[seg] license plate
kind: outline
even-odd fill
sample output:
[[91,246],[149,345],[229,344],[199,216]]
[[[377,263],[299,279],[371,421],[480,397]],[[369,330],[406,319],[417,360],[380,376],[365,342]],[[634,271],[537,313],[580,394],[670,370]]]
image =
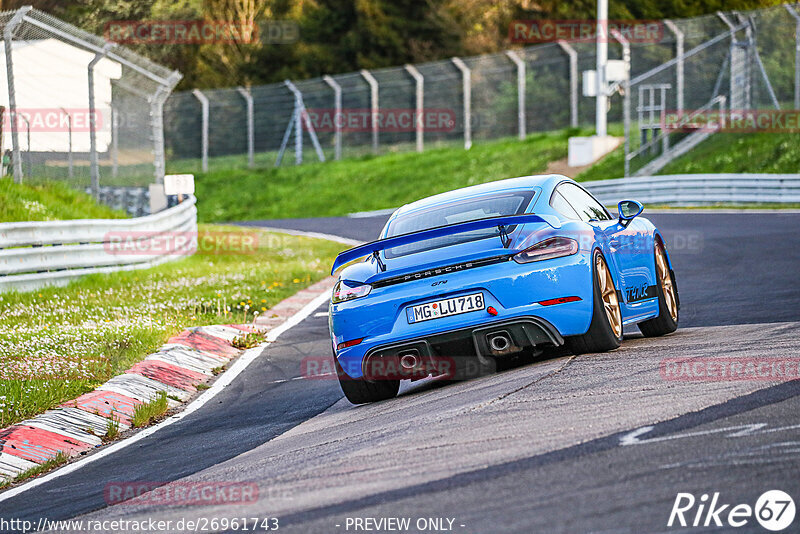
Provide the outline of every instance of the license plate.
[[407,318],[409,323],[415,323],[481,310],[485,309],[485,301],[482,292],[469,295],[451,298],[429,303],[419,305],[407,308]]

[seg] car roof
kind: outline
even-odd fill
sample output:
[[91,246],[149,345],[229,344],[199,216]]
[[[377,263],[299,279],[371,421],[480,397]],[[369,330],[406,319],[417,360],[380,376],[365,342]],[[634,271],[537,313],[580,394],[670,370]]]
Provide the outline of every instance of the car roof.
[[535,188],[541,188],[545,193],[553,189],[557,184],[570,179],[562,175],[553,174],[547,175],[534,175],[494,181],[458,189],[435,195],[404,205],[395,211],[390,220],[402,215],[455,200],[484,195],[490,193],[518,190],[529,190]]

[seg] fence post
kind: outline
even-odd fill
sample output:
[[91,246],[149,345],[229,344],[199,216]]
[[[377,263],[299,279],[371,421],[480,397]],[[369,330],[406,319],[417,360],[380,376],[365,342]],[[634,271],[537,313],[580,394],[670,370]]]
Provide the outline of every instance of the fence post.
[[111,110],[112,142],[112,177],[118,177],[119,156],[118,151],[119,150],[118,143],[118,112],[112,103]]
[[322,79],[334,90],[334,110],[335,114],[334,121],[334,125],[335,131],[334,136],[335,154],[334,159],[337,160],[341,159],[342,143],[341,144],[342,134],[341,128],[342,100],[341,86],[330,76],[326,75]]
[[730,104],[732,109],[735,101],[734,96],[736,93],[735,88],[736,78],[734,70],[735,67],[734,52],[736,40],[736,28],[729,20],[722,11],[717,11],[716,14],[730,30],[730,75],[729,86]]
[[247,108],[247,132],[248,154],[248,167],[253,168],[255,164],[254,159],[254,105],[252,96],[249,91],[250,90],[243,87],[238,87],[237,90],[241,96],[245,99]]
[[[302,164],[302,125],[305,124],[317,155],[320,162],[325,162],[325,157],[313,126],[304,104],[302,93],[290,80],[285,80],[284,83],[293,94],[295,98],[295,107],[293,119],[296,132],[296,164]],[[282,143],[281,153],[286,146]],[[287,129],[287,135],[291,129]]]
[[526,136],[526,114],[525,103],[526,81],[526,66],[524,62],[515,51],[505,51],[506,56],[515,64],[517,73],[518,126],[518,136],[520,140],[524,140]]
[[470,149],[472,145],[471,124],[471,71],[467,65],[459,57],[453,57],[451,60],[462,74],[463,98],[464,122],[464,143],[465,149]]
[[371,73],[367,69],[362,69],[360,73],[370,86],[371,128],[372,126],[372,144],[373,152],[377,154],[378,152],[378,146],[379,126],[378,122],[379,118],[379,86],[377,81]]
[[[155,93],[150,99],[151,111],[150,111],[153,134],[154,162],[154,176],[156,184],[164,184],[165,166],[164,139],[163,114],[163,105],[171,90],[171,86],[159,85]],[[171,78],[171,83],[174,85],[178,81]]]
[[67,116],[68,130],[68,178],[71,179],[74,177],[73,164],[73,155],[72,122],[72,118],[70,114],[66,109],[62,107],[61,110]]
[[416,108],[415,114],[416,142],[416,151],[421,153],[424,149],[423,129],[424,113],[424,78],[420,72],[413,65],[407,64],[404,69],[414,78],[415,82]]
[[627,75],[622,82],[622,86],[624,91],[623,103],[624,131],[625,138],[624,145],[625,158],[624,165],[624,177],[629,176],[630,166],[628,155],[630,151],[630,103],[631,99],[630,90],[630,68],[631,54],[629,41],[617,30],[613,29],[610,33],[621,45],[623,49],[623,60],[627,68]]
[[664,23],[667,27],[676,37],[676,57],[677,61],[676,68],[676,106],[679,113],[683,111],[684,107],[684,51],[685,35],[677,26],[673,21],[665,18]]
[[17,183],[22,183],[23,176],[20,146],[19,147],[17,112],[15,86],[13,68],[12,51],[14,32],[18,26],[22,23],[24,16],[33,8],[30,6],[26,6],[17,10],[4,28],[4,43],[7,75],[7,79],[9,99],[9,110],[10,126],[12,141],[12,158],[14,181]]
[[794,88],[794,109],[800,110],[800,17],[793,7],[789,5],[784,6],[795,20],[796,22],[795,47],[795,65]]
[[201,104],[202,110],[201,140],[202,162],[202,171],[207,173],[208,169],[209,136],[209,100],[200,90],[195,89],[191,92]]
[[27,175],[31,177],[31,138],[30,123],[28,118],[24,115],[20,115],[20,118],[25,121],[26,127],[26,137],[27,141],[26,148],[26,165]]
[[570,115],[571,117],[570,124],[573,128],[578,126],[578,56],[577,52],[570,44],[563,40],[559,40],[557,43],[564,52],[568,54],[569,58],[570,84]]
[[112,43],[106,43],[101,50],[96,53],[93,59],[89,62],[87,75],[88,81],[89,115],[90,143],[90,167],[91,185],[92,193],[95,199],[99,200],[99,164],[97,150],[96,127],[96,114],[94,80],[94,68],[97,63],[106,56],[109,50],[115,45]]

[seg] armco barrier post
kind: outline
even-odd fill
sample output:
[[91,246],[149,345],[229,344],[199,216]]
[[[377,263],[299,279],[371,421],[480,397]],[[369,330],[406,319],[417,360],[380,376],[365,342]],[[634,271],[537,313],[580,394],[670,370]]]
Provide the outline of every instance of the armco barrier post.
[[243,87],[238,87],[237,90],[241,96],[245,99],[247,110],[247,133],[248,155],[248,167],[253,168],[255,164],[254,159],[254,104],[252,96],[249,91],[250,90]]
[[191,92],[201,104],[202,122],[201,129],[201,163],[203,172],[208,172],[209,136],[209,100],[200,90],[195,89]]
[[464,143],[465,149],[470,149],[472,144],[471,133],[471,71],[463,61],[457,57],[453,57],[451,61],[459,70],[462,74],[464,129]]
[[524,140],[526,136],[526,116],[525,103],[526,81],[526,66],[524,62],[515,51],[505,51],[506,55],[515,64],[517,73],[518,127],[518,136],[520,140]]
[[570,104],[570,123],[571,127],[578,127],[578,53],[570,44],[560,39],[557,43],[562,50],[568,55],[569,59]]
[[342,135],[341,126],[342,102],[342,94],[341,87],[331,76],[325,75],[323,78],[324,82],[332,88],[334,92],[334,110],[335,114],[334,127],[335,131],[334,136],[335,154],[334,159],[337,160],[341,159],[342,143],[341,144]]
[[415,79],[415,92],[416,108],[415,112],[416,148],[417,152],[421,152],[424,150],[423,127],[424,99],[424,78],[420,72],[412,65],[407,64],[404,69]]
[[363,69],[359,72],[369,85],[370,89],[371,126],[372,130],[372,148],[374,153],[378,154],[379,138],[379,86],[377,81],[371,73],[367,69]]
[[13,154],[12,159],[14,179],[16,183],[22,183],[23,176],[20,146],[19,146],[16,98],[12,54],[14,31],[22,22],[24,17],[32,8],[31,6],[26,6],[21,8],[16,12],[5,26],[3,35],[5,52],[9,101],[9,112]]

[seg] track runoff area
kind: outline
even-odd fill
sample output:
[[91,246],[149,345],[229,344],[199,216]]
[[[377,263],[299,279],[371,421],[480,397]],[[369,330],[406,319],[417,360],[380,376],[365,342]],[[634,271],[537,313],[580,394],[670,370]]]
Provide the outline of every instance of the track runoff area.
[[[429,379],[403,385],[398,399],[356,407],[345,401],[335,377],[309,376],[302,370],[309,360],[331,357],[324,298],[301,314],[210,401],[178,421],[118,451],[0,501],[1,531],[12,531],[9,518],[18,520],[15,530],[41,528],[41,521],[72,520],[72,524],[44,523],[52,531],[153,531],[426,532],[553,532],[792,531],[798,527],[794,504],[800,493],[800,388],[796,376],[800,347],[796,333],[800,318],[800,233],[800,213],[688,213],[646,213],[664,232],[673,259],[682,301],[680,330],[664,338],[644,339],[634,329],[618,351],[577,356],[558,351],[536,361],[518,363],[478,379],[446,385]],[[265,227],[330,234],[361,241],[375,238],[386,217],[248,222]],[[749,364],[761,371],[745,376],[729,371],[734,363]],[[717,370],[682,362],[717,361]],[[122,502],[119,496],[140,489],[138,499]]]

